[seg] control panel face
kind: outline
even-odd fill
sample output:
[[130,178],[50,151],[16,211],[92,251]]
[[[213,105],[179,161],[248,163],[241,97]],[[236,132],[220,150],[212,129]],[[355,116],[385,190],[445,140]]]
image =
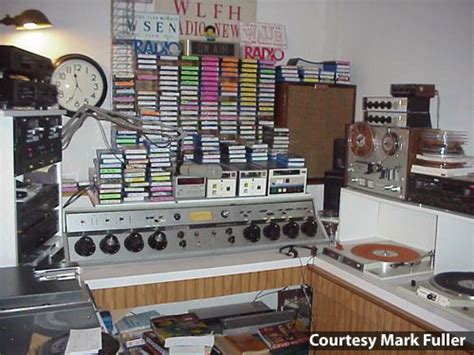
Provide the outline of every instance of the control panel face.
[[66,212],[65,219],[68,256],[69,261],[83,263],[104,263],[130,261],[148,259],[164,259],[190,256],[252,251],[263,249],[276,249],[287,244],[309,244],[324,241],[324,236],[317,226],[312,198],[305,197],[300,200],[236,205],[209,203],[204,207],[183,207],[140,210],[94,212]]

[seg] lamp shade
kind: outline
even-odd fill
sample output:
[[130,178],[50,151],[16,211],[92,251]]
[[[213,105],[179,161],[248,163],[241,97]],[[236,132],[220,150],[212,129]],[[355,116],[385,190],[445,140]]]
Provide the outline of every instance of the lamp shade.
[[17,30],[27,30],[47,28],[53,26],[49,20],[44,13],[38,10],[31,9],[23,11],[20,15],[14,17],[13,20],[15,26]]

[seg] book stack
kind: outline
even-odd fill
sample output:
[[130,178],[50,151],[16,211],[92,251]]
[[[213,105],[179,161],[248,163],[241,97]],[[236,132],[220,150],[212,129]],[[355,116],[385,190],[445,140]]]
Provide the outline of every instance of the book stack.
[[312,83],[316,83],[319,82],[320,70],[320,68],[308,66],[301,66],[297,68],[299,73],[301,83],[302,82]]
[[222,142],[222,140],[220,144],[221,154],[221,158],[222,162],[230,164],[235,163],[247,163],[246,154],[246,148],[244,144],[240,144],[234,141],[228,141]]
[[114,110],[123,114],[135,115],[135,89],[134,74],[132,73],[124,72],[122,73],[115,73],[113,80],[113,96],[112,101]]
[[123,180],[123,168],[124,158],[121,150],[97,149],[97,157],[94,162],[96,171],[96,176],[95,185],[98,196],[99,204],[118,204],[122,202]]
[[195,145],[195,153],[194,160],[199,163],[207,164],[210,163],[214,163],[219,164],[221,156],[220,152],[220,148],[219,137],[213,134],[203,133],[194,135]]
[[242,59],[240,68],[239,89],[239,137],[244,140],[251,141],[256,141],[257,101],[257,81],[258,77],[257,72],[258,68],[258,64],[257,60],[249,59]]
[[274,126],[274,112],[275,90],[275,63],[267,60],[260,60],[258,63],[258,81],[257,98],[258,102],[257,125],[258,141],[263,143],[263,126]]
[[[170,135],[176,135],[175,130],[179,125],[178,117],[179,113],[179,99],[180,95],[179,86],[179,73],[178,56],[160,56],[158,61],[159,69],[159,100],[160,122],[163,124],[162,129],[162,133],[166,133]],[[177,153],[177,143],[173,141],[170,147],[172,159],[175,160]]]
[[135,146],[138,142],[138,135],[136,131],[133,131],[122,129],[120,127],[113,125],[111,129],[111,139],[113,148],[124,148],[128,146]]
[[138,54],[136,58],[135,84],[136,100],[136,107],[138,115],[145,116],[155,117],[159,115],[157,108],[157,102],[158,98],[157,93],[158,86],[157,63],[157,59],[155,55],[145,54]]
[[281,167],[288,168],[294,167],[297,168],[303,168],[305,165],[305,158],[297,155],[291,154],[278,154],[277,157],[276,162],[277,160],[277,165]]
[[329,68],[324,68],[320,70],[319,77],[319,82],[321,83],[334,84],[335,82],[335,70],[333,70]]
[[128,147],[124,149],[125,166],[123,176],[124,174],[124,193],[123,202],[141,202],[148,198],[149,194],[149,183],[147,180],[148,154],[147,148],[141,144],[133,147]]
[[239,90],[238,89],[239,67],[239,59],[236,57],[225,57],[221,59],[220,72],[220,78],[219,85],[220,89],[219,104],[219,133],[227,135],[237,135],[238,101]]
[[272,160],[276,160],[278,154],[287,154],[289,146],[289,128],[279,127],[275,127],[265,126],[263,133],[263,142],[268,144],[269,147],[268,152],[269,158]]
[[201,113],[200,122],[200,130],[218,130],[218,113],[219,91],[219,58],[214,56],[202,56],[201,59],[200,82],[200,96],[201,104],[200,109]]
[[204,323],[202,323],[194,313],[180,315],[155,317],[149,320],[154,334],[149,333],[143,334],[150,339],[144,339],[147,344],[154,342],[152,346],[155,350],[162,349],[161,353],[168,350],[170,355],[177,354],[183,354],[204,355],[209,353],[214,344],[214,336]]
[[250,142],[246,144],[246,154],[247,160],[248,162],[267,161],[268,159],[268,144],[264,143],[258,143]]
[[351,65],[350,61],[338,60],[333,61],[325,61],[323,65],[323,70],[331,71],[335,73],[335,82],[338,84],[350,84],[350,79]]
[[309,330],[298,321],[294,322],[290,322],[259,328],[258,333],[262,340],[272,352],[275,350],[288,348],[309,343]]
[[180,115],[179,124],[183,130],[192,134],[197,132],[199,119],[199,57],[195,56],[182,56],[179,64],[179,84],[180,90],[179,111]]
[[279,82],[300,82],[299,72],[298,71],[298,67],[295,65],[281,65],[276,67],[276,81]]

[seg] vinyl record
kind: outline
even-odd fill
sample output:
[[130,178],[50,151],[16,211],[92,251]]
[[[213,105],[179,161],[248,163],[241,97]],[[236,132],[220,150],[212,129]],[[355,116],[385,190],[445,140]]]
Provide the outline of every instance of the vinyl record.
[[370,260],[394,263],[411,262],[415,261],[419,259],[421,255],[417,252],[407,247],[392,244],[374,243],[367,243],[354,246],[350,251],[355,255]]
[[453,293],[459,296],[474,300],[474,272],[446,272],[434,275],[430,281],[434,286],[439,288],[450,293]]
[[355,155],[360,157],[365,156],[372,152],[374,149],[374,134],[372,128],[365,122],[358,122],[350,126],[349,135],[349,142],[351,150]]

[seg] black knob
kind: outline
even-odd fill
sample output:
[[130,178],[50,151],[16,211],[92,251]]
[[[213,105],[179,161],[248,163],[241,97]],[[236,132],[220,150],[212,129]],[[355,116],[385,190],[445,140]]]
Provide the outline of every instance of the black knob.
[[225,232],[226,234],[231,235],[233,233],[233,229],[231,227],[227,227],[229,228],[226,228]]
[[94,242],[91,238],[87,236],[83,236],[76,242],[74,248],[77,254],[81,256],[86,257],[90,256],[95,253],[96,247],[96,246]]
[[144,242],[142,237],[140,233],[136,232],[133,232],[125,239],[124,244],[126,249],[134,253],[139,252],[143,249],[144,245]]
[[316,236],[317,230],[317,224],[313,217],[309,217],[306,222],[303,223],[301,227],[301,231],[306,235],[309,237],[313,237]]
[[235,242],[235,236],[230,236],[228,239],[228,241],[230,244],[234,244]]
[[[159,230],[153,233],[148,239],[148,245],[153,249],[158,250],[162,250],[166,248],[168,243],[167,238],[165,233]],[[179,244],[181,245],[182,240]]]
[[283,233],[291,239],[295,239],[298,236],[299,232],[299,225],[294,221],[290,221],[290,222],[283,226]]
[[263,228],[263,232],[264,236],[273,241],[278,240],[280,237],[280,226],[277,224],[273,222],[272,222]]
[[185,248],[187,244],[186,241],[187,240],[182,240],[179,242],[179,245],[181,248]]
[[251,226],[246,227],[243,231],[244,238],[253,243],[258,242],[260,239],[260,229],[257,225],[253,224],[249,225]]
[[177,234],[177,236],[179,239],[183,239],[185,237],[185,233],[183,231],[179,231]]
[[182,218],[181,217],[180,213],[175,213],[173,216],[173,218],[177,221],[178,221]]
[[100,244],[100,248],[104,253],[113,255],[117,253],[118,252],[120,248],[120,244],[118,239],[115,235],[111,234],[107,234],[101,241]]
[[386,109],[391,109],[392,107],[392,103],[391,102],[387,102],[386,107],[388,108]]

